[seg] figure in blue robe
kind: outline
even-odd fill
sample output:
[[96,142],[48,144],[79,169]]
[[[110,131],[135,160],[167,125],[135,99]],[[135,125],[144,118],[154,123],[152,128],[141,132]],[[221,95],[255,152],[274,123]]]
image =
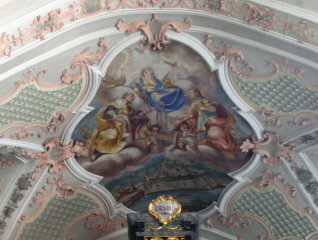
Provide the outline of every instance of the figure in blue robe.
[[151,107],[155,107],[159,112],[163,112],[167,113],[167,114],[180,108],[184,105],[186,105],[186,100],[182,89],[178,87],[173,85],[168,81],[167,84],[164,84],[158,80],[155,76],[153,70],[148,67],[143,69],[142,68],[141,76],[137,78],[130,84],[127,86],[133,89],[135,93],[136,93],[147,101],[148,101]]

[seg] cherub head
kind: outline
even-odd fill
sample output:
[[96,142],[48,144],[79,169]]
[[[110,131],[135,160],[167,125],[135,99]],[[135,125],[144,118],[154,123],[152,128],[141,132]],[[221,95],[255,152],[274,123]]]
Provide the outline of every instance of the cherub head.
[[160,131],[161,127],[157,124],[153,124],[152,127],[151,125],[149,129],[151,133],[152,131],[154,134],[154,132],[158,133]]
[[181,132],[187,132],[191,129],[190,128],[187,122],[185,121],[184,121],[181,123],[180,124],[178,128]]

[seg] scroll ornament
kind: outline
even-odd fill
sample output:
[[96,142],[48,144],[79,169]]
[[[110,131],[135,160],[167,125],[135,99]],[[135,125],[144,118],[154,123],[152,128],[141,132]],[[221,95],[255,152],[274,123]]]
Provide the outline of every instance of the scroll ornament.
[[298,167],[294,160],[294,156],[289,152],[295,150],[298,145],[301,145],[299,140],[292,141],[287,144],[282,144],[282,138],[276,134],[270,133],[265,133],[263,137],[259,140],[256,139],[255,136],[252,136],[252,141],[248,140],[244,141],[240,148],[243,152],[247,152],[251,150],[255,153],[260,154],[263,158],[263,163],[270,166],[276,166],[280,164],[282,159],[284,159],[291,164],[291,170],[296,171]]
[[61,143],[61,138],[53,138],[47,142],[44,146],[46,150],[43,154],[37,151],[26,151],[27,155],[35,159],[41,159],[37,164],[33,174],[32,175],[32,179],[35,180],[35,174],[42,171],[47,164],[51,166],[49,170],[50,173],[57,173],[66,168],[65,160],[73,156],[81,156],[85,148],[83,143],[71,141],[69,144],[65,144]]
[[124,18],[119,20],[117,26],[120,31],[124,31],[129,34],[133,34],[136,30],[141,31],[146,35],[142,40],[143,44],[151,46],[151,50],[159,50],[163,48],[163,45],[169,43],[170,41],[169,37],[166,34],[168,30],[174,30],[177,32],[181,32],[190,28],[191,27],[191,23],[189,19],[185,19],[185,24],[174,22],[163,22],[157,18],[157,14],[153,14],[153,18],[145,23],[143,22],[134,22],[125,26],[124,22]]

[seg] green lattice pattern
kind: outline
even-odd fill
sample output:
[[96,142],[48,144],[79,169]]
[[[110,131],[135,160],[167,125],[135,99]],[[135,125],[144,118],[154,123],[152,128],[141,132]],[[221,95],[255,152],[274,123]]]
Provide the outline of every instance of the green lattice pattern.
[[246,96],[250,101],[259,107],[262,105],[266,105],[270,106],[280,112],[291,113],[302,110],[307,110],[318,111],[318,92],[312,91],[300,84],[297,79],[288,75],[284,75],[277,79],[272,81],[264,82],[253,82],[242,79],[237,76],[236,78],[237,84],[242,94]]
[[238,200],[235,204],[233,210],[236,212],[245,213],[249,213],[259,217],[264,220],[266,224],[270,227],[274,234],[275,239],[279,239],[283,237],[290,236],[296,236],[303,240],[311,233],[315,231],[315,228],[306,216],[301,215],[292,209],[285,201],[283,196],[274,190],[270,192],[263,193],[259,193],[252,189],[243,194]]
[[22,90],[17,96],[8,102],[4,104],[0,107],[0,129],[9,124],[12,124],[18,122],[30,123],[41,122],[46,122],[54,113],[57,109],[66,108],[70,107],[78,95],[80,91],[82,83],[82,79],[74,84],[68,87],[64,88],[60,90],[52,91],[44,91],[36,89],[32,84]]
[[62,236],[64,229],[70,221],[81,214],[90,210],[96,210],[100,208],[97,203],[87,196],[82,194],[77,194],[76,198],[69,200],[62,197],[55,196],[54,198],[49,201],[47,206],[38,218],[32,222],[25,225],[20,236],[19,235],[19,240],[57,240]]

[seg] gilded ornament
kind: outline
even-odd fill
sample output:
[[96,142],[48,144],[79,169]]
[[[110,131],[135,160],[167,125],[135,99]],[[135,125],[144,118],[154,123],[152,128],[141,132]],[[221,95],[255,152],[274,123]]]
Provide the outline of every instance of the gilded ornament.
[[146,236],[145,235],[144,240],[185,240],[185,236]]
[[149,213],[156,218],[159,222],[163,223],[163,225],[159,227],[154,227],[148,226],[148,230],[152,229],[153,230],[159,230],[163,228],[164,227],[169,229],[172,230],[176,229],[181,230],[181,226],[179,225],[172,227],[166,226],[167,224],[181,212],[181,204],[171,196],[167,195],[161,195],[150,203],[148,209]]

